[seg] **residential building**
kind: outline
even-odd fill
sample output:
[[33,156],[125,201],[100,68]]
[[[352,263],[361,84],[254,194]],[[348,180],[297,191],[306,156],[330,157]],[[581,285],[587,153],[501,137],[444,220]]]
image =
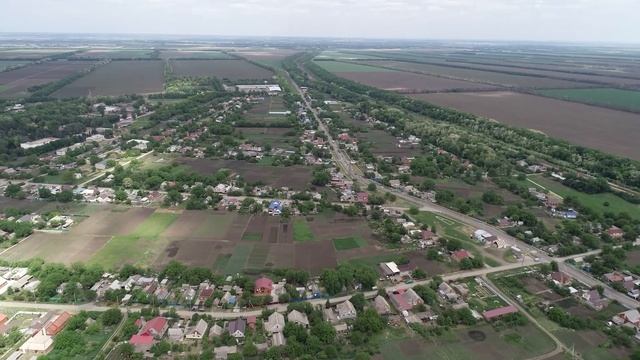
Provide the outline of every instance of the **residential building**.
[[357,315],[357,312],[353,304],[348,300],[345,301],[336,305],[336,310],[338,319],[342,320],[351,319],[355,319]]
[[411,287],[407,289],[402,289],[396,290],[390,293],[389,297],[391,301],[398,310],[403,311],[407,311],[420,304],[423,304],[424,302]]
[[276,312],[273,312],[268,318],[266,322],[264,324],[265,331],[272,333],[282,332],[284,329],[285,324],[285,320],[284,316],[280,313]]
[[272,290],[273,290],[273,281],[270,279],[265,277],[261,277],[255,281],[255,287],[254,291],[255,295],[270,295]]
[[297,324],[306,328],[309,327],[309,322],[308,318],[306,314],[296,310],[292,310],[287,316],[287,320],[290,322]]
[[379,315],[385,315],[390,313],[391,309],[390,305],[384,297],[380,295],[378,295],[374,300],[374,307],[376,311]]
[[230,335],[237,339],[244,338],[245,334],[246,326],[246,320],[242,318],[238,318],[233,320],[232,320],[227,323],[227,329]]
[[188,339],[197,340],[202,339],[208,327],[208,323],[203,319],[200,319],[196,324],[195,326],[188,330],[185,337]]
[[507,306],[506,306],[486,311],[483,312],[483,316],[485,320],[489,321],[502,316],[518,312],[518,310],[515,306],[511,305]]

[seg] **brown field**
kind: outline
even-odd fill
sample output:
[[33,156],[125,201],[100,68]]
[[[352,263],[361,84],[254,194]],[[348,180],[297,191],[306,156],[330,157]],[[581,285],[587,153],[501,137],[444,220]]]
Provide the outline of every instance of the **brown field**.
[[203,77],[212,76],[220,79],[237,80],[243,79],[256,80],[262,80],[271,79],[274,74],[267,70],[252,64],[244,60],[235,60],[175,60],[171,61],[174,72],[177,76],[194,77]]
[[114,61],[97,69],[81,78],[55,92],[53,96],[60,98],[90,96],[116,96],[135,93],[140,94],[155,93],[163,91],[164,87],[163,72],[163,62],[158,60],[126,61]]
[[232,57],[224,53],[219,51],[205,50],[165,50],[160,52],[160,58],[165,59],[211,59],[209,60],[218,59],[232,59]]
[[259,182],[276,187],[288,187],[295,190],[302,190],[309,187],[312,176],[312,168],[303,166],[276,167],[261,165],[240,160],[222,160],[179,158],[178,163],[186,165],[198,173],[203,174],[212,174],[221,169],[230,169],[235,173],[239,174],[247,181],[251,183]]
[[550,136],[568,141],[577,145],[594,148],[614,154],[640,160],[640,152],[637,146],[637,141],[640,137],[640,115],[548,98],[510,92],[486,92],[480,93],[433,94],[414,95],[414,98],[426,101],[436,105],[448,107],[493,119],[508,125],[540,131]]
[[94,64],[93,62],[85,61],[54,61],[36,64],[13,70],[0,73],[0,96],[5,98],[25,96],[28,94],[27,89],[33,86],[46,84],[52,82],[57,81],[80,72]]
[[401,148],[398,147],[398,140],[387,132],[383,130],[371,129],[366,129],[368,131],[356,133],[355,136],[360,142],[370,143],[371,147],[371,151],[374,155],[387,156],[395,156],[399,157],[414,156],[421,153],[420,146],[411,147],[410,145],[406,145]]
[[2,255],[5,260],[24,260],[34,258],[40,258],[50,262],[58,262],[68,264],[80,261],[88,261],[113,235],[124,235],[131,232],[155,210],[148,208],[134,208],[122,210],[115,208],[108,207],[97,212],[70,228],[69,232],[50,233],[36,232],[26,240]]
[[455,91],[489,90],[496,88],[489,85],[480,84],[459,80],[399,71],[382,71],[380,72],[337,72],[336,75],[354,81],[367,85],[386,90],[405,92],[428,92]]
[[360,61],[360,63],[388,67],[400,70],[410,71],[419,73],[436,75],[474,82],[497,85],[524,88],[533,88],[537,89],[550,88],[572,88],[589,87],[594,85],[571,81],[530,76],[514,75],[478,70],[457,68],[435,65],[394,61]]

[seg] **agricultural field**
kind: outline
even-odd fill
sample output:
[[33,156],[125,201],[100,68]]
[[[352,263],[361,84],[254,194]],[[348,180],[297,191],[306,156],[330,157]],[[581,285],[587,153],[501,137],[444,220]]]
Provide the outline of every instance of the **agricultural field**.
[[59,98],[91,96],[116,96],[135,93],[140,94],[156,93],[162,92],[164,88],[163,69],[163,62],[158,60],[152,60],[130,61],[114,61],[97,69],[83,77],[65,86],[52,95]]
[[95,59],[148,59],[153,58],[155,54],[154,50],[150,49],[93,49],[73,55],[74,58]]
[[599,88],[595,89],[566,89],[544,90],[538,92],[542,95],[565,100],[608,107],[616,109],[640,112],[640,91],[636,91],[607,88]]
[[271,79],[273,75],[270,71],[252,64],[244,60],[237,60],[171,60],[170,63],[176,76],[193,77],[215,77],[221,79],[225,79],[233,81],[238,80],[264,80]]
[[403,71],[397,71],[371,66],[345,62],[325,61],[316,61],[317,64],[341,77],[370,86],[386,90],[405,92],[422,92],[459,91],[467,91],[495,89],[495,87],[483,84],[478,84],[471,82],[434,76],[417,74]]
[[261,182],[274,187],[281,187],[285,186],[295,190],[303,190],[311,187],[312,172],[312,168],[298,165],[286,167],[277,167],[248,162],[241,160],[221,160],[183,158],[176,160],[180,163],[201,174],[212,174],[221,169],[231,169],[233,173],[241,175],[246,182],[253,183]]
[[534,89],[557,88],[572,88],[589,87],[594,85],[579,82],[531,76],[516,75],[479,70],[450,67],[444,66],[409,62],[393,61],[360,61],[359,63],[386,67],[392,69],[407,71],[423,74],[448,77],[455,79],[487,84],[510,87]]
[[288,49],[283,49],[269,48],[265,49],[262,48],[258,49],[242,49],[235,52],[230,53],[247,59],[251,61],[257,62],[271,67],[279,67],[283,59],[294,54],[299,51]]
[[75,49],[49,48],[43,48],[25,49],[15,48],[8,49],[0,49],[0,60],[14,60],[18,59],[23,60],[39,60],[45,58],[49,56],[57,55],[73,51]]
[[524,359],[537,357],[553,351],[555,347],[553,340],[546,335],[532,323],[525,326],[497,331],[490,325],[480,325],[452,330],[440,337],[432,337],[429,342],[417,337],[409,337],[399,340],[386,341],[381,344],[381,359],[388,360],[415,360],[419,359],[450,360],[463,360]]
[[252,143],[263,147],[268,145],[274,148],[276,147],[288,150],[292,150],[296,148],[294,144],[299,141],[296,131],[290,128],[272,128],[268,127],[264,128],[257,128],[249,127],[247,128],[238,128],[237,131],[242,134],[244,138]]
[[583,193],[568,187],[556,181],[546,177],[537,175],[533,175],[528,177],[529,182],[531,186],[535,185],[541,188],[555,193],[563,197],[570,196],[576,198],[580,202],[591,209],[600,213],[611,212],[616,213],[625,212],[633,218],[640,219],[640,205],[631,203],[611,193],[591,194]]
[[371,145],[371,151],[374,155],[404,157],[415,156],[421,153],[420,146],[415,146],[405,145],[402,147],[398,147],[398,139],[387,132],[382,130],[368,128],[364,131],[358,132],[354,135],[360,143]]
[[532,95],[509,92],[485,92],[481,93],[431,94],[413,95],[413,97],[436,105],[448,107],[486,117],[513,126],[535,130],[556,138],[562,139],[580,146],[590,147],[614,154],[640,160],[640,153],[637,148],[636,140],[640,137],[640,115]]
[[492,205],[483,203],[483,213],[481,217],[485,219],[488,219],[499,216],[509,205],[514,205],[520,202],[521,198],[506,190],[502,189],[496,185],[488,181],[481,181],[472,185],[458,179],[450,178],[452,179],[444,179],[436,181],[435,190],[447,190],[452,192],[457,196],[466,199],[470,199],[475,198],[480,199],[485,192],[492,191],[496,193],[502,197],[504,201],[504,205]]
[[28,96],[28,89],[33,86],[41,85],[60,80],[66,77],[79,73],[84,70],[95,64],[89,61],[52,61],[23,67],[18,69],[6,71],[0,73],[0,97],[5,98],[11,98],[24,96]]
[[197,59],[210,60],[229,59],[233,59],[233,57],[227,54],[220,51],[208,50],[164,50],[160,52],[160,59]]

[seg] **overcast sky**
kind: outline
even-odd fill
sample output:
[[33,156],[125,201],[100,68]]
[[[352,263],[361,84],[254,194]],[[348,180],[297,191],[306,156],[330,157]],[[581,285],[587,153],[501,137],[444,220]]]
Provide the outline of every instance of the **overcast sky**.
[[640,42],[640,0],[0,0],[0,32],[125,33],[233,35],[392,38],[522,40],[559,41]]

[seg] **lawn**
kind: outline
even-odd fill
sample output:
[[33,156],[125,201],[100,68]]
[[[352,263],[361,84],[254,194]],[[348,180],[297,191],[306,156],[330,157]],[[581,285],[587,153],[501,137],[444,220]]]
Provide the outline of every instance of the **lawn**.
[[352,63],[343,62],[335,61],[315,61],[315,63],[323,68],[328,71],[333,72],[390,72],[394,70],[392,70],[371,66]]
[[538,92],[544,95],[564,100],[580,102],[589,104],[606,106],[618,109],[634,111],[640,111],[640,91],[625,90],[609,88],[594,88],[592,89],[560,89],[542,90]]
[[91,258],[90,263],[101,265],[108,269],[117,268],[126,263],[132,263],[141,266],[148,266],[166,245],[166,240],[161,239],[160,234],[170,226],[177,217],[174,213],[155,212],[143,221],[132,233],[125,235],[114,236]]
[[293,222],[293,240],[299,242],[303,242],[310,241],[314,240],[314,235],[306,220],[304,219],[295,219]]
[[337,251],[354,249],[367,246],[367,241],[362,238],[358,236],[354,236],[350,237],[340,238],[333,239],[334,246]]
[[241,273],[244,268],[248,258],[252,251],[255,244],[239,243],[235,247],[232,253],[224,267],[223,271],[225,275],[230,274],[234,274]]
[[[537,184],[563,197],[571,196],[577,198],[579,202],[595,211],[600,213],[609,212],[625,212],[635,219],[640,219],[640,205],[635,205],[611,193],[592,194],[588,194],[580,192],[563,185],[558,182],[542,176],[533,175],[528,178]],[[608,206],[604,205],[608,202]]]

